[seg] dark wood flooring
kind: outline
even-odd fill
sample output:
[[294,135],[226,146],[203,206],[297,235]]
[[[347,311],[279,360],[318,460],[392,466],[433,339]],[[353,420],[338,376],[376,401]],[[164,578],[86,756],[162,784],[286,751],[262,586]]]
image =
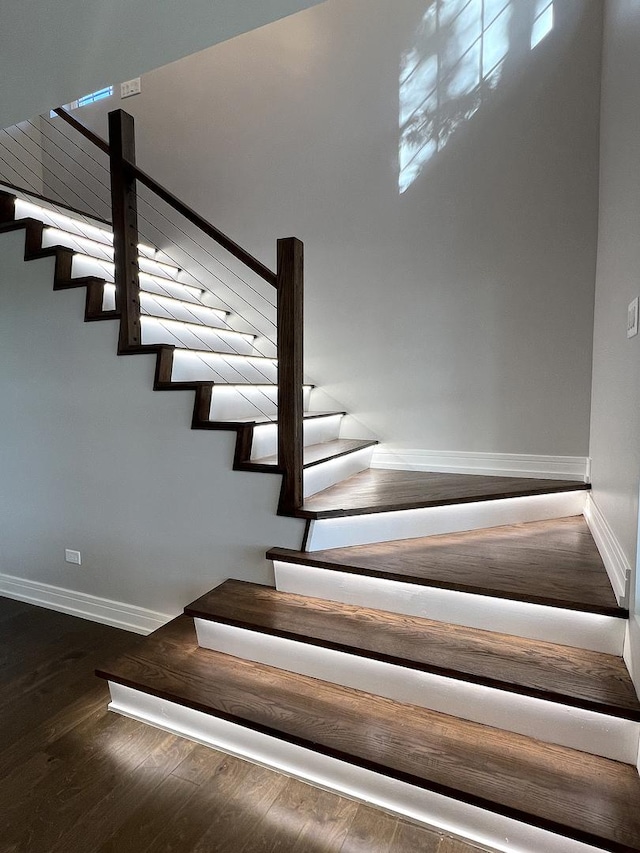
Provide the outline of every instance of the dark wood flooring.
[[270,587],[229,579],[185,609],[187,615],[225,624],[390,663],[409,669],[435,673],[454,678],[640,721],[640,704],[630,677],[621,657],[587,650],[377,610],[281,592]]
[[315,751],[451,797],[617,853],[640,851],[640,778],[635,767],[413,706],[401,704],[381,697],[197,647],[192,620],[184,615],[154,634],[154,638],[101,671],[105,678],[287,740]]
[[118,630],[0,597],[0,853],[202,853],[436,853],[471,853],[480,849],[397,818],[108,712],[107,684],[93,676],[95,666],[109,656],[135,650],[141,638]]
[[425,585],[624,617],[628,612],[618,606],[604,566],[583,516],[569,517],[458,533],[301,553],[276,547],[268,552],[268,558]]
[[294,512],[296,516],[310,518],[327,518],[406,509],[482,501],[486,500],[589,489],[590,485],[577,481],[488,476],[375,469],[368,469],[349,478],[306,499],[302,507]]

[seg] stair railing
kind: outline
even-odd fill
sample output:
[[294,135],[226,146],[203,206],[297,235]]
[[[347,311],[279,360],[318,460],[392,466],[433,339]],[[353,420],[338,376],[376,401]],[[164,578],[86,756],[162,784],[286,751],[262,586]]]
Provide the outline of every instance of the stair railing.
[[133,117],[120,109],[109,113],[109,143],[102,139],[79,122],[63,108],[54,111],[63,120],[110,157],[112,219],[114,239],[116,306],[120,314],[119,353],[139,352],[142,345],[140,295],[138,259],[137,182],[141,183],[176,211],[276,289],[277,295],[277,349],[278,371],[277,407],[278,441],[278,468],[283,476],[278,512],[289,515],[303,504],[303,290],[304,272],[303,243],[294,237],[277,240],[277,272],[272,271],[137,166],[135,155],[135,133]]

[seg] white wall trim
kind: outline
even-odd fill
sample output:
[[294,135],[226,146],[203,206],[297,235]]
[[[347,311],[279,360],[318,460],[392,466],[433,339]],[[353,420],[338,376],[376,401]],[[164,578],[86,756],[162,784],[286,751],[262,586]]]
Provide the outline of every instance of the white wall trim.
[[584,515],[590,530],[601,556],[620,606],[628,607],[631,575],[631,566],[614,532],[603,514],[595,502],[593,496],[589,494],[586,501]]
[[382,444],[375,448],[371,467],[393,469],[450,473],[464,473],[485,475],[531,477],[542,477],[556,479],[576,479],[588,483],[589,473],[589,457],[537,455],[448,451],[434,451],[419,449],[402,449],[389,444]]
[[0,595],[29,603],[140,634],[146,635],[166,624],[174,616],[153,611],[130,604],[112,600],[31,580],[0,573]]

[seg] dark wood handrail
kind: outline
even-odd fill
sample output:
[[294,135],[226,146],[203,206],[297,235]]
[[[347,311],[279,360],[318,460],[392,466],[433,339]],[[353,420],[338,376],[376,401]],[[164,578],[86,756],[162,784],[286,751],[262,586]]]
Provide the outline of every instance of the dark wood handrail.
[[[135,164],[130,162],[125,158],[123,163],[133,176],[180,214],[269,283],[277,288],[277,275],[234,241],[206,220],[199,214],[179,199],[171,192],[142,170]],[[106,154],[110,155],[110,147],[108,143],[70,115],[64,108],[58,108],[53,111],[77,131]]]
[[195,211],[179,199],[172,193],[134,164],[125,161],[125,166],[130,169],[134,177],[180,214],[269,283],[277,288],[277,278],[276,274],[218,229],[207,221]]
[[71,116],[67,111],[60,107],[52,111],[106,154],[109,155],[110,151],[109,144],[99,136],[87,128],[81,123]]

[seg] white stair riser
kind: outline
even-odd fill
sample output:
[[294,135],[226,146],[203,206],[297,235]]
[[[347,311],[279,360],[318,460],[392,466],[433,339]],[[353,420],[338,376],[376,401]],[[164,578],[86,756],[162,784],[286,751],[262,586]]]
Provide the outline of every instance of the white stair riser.
[[502,853],[603,853],[593,847],[462,802],[382,775],[250,729],[118,684],[110,683],[111,697],[110,709],[123,715],[288,775],[419,822],[488,846]]
[[461,625],[618,655],[622,654],[626,620],[615,617],[445,589],[278,561],[273,561],[277,590],[293,593]]
[[163,343],[185,348],[198,350],[207,349],[218,352],[226,352],[234,354],[253,355],[253,343],[240,334],[231,332],[217,331],[204,326],[187,325],[182,322],[147,316],[141,317],[142,337],[143,344],[154,344]]
[[[199,318],[203,324],[213,327],[226,327],[225,315],[221,310],[216,313],[216,309],[201,304],[198,295],[202,292],[197,288],[164,279],[155,279],[151,276],[140,274],[141,294],[141,305],[143,313],[162,315],[163,306],[165,312],[169,310],[176,319]],[[114,310],[116,306],[116,293],[115,284],[111,282],[105,282],[103,292],[102,307],[104,311]]]
[[140,280],[141,288],[150,293],[158,294],[165,297],[174,298],[189,302],[193,302],[194,305],[202,305],[206,299],[211,298],[211,294],[198,286],[151,275],[147,273],[140,272]]
[[[343,416],[340,414],[323,417],[305,419],[303,427],[304,445],[308,446],[316,443],[337,439],[340,433],[340,427]],[[251,459],[254,460],[277,454],[277,426],[273,424],[259,424],[254,428]]]
[[113,238],[112,232],[105,226],[101,226],[96,223],[92,223],[46,208],[23,199],[16,199],[15,206],[15,219],[35,218],[48,225],[81,237],[85,237],[112,246]]
[[[200,327],[229,330],[226,320],[226,313],[221,310],[216,310],[203,306],[197,306],[192,303],[154,294],[141,290],[140,296],[141,304],[141,309],[144,314],[175,321],[183,322]],[[252,349],[253,336],[243,336]]]
[[[226,322],[227,312],[222,309],[215,309],[199,304],[194,297],[184,290],[180,295],[182,299],[172,296],[167,296],[154,292],[148,292],[148,281],[142,278],[140,296],[141,310],[143,314],[169,320],[174,320],[204,327],[228,330],[229,328]],[[102,310],[109,311],[116,309],[116,296],[115,283],[105,283],[103,289]]]
[[114,282],[113,264],[109,261],[99,261],[82,254],[74,254],[72,262],[72,270],[71,274],[73,278],[91,276],[101,278],[108,282]]
[[[215,386],[210,407],[209,419],[213,421],[231,421],[235,419],[257,418],[266,416],[271,417],[277,417],[277,387],[273,385],[239,387],[235,385],[226,386],[221,384]],[[303,392],[303,404],[306,409],[310,405],[311,388],[307,386]]]
[[209,353],[198,353],[182,350],[175,352],[173,365],[172,380],[177,382],[208,381],[236,384],[245,382],[252,383],[269,384],[277,382],[277,367],[273,361],[256,359],[232,355],[220,356]]
[[306,550],[311,551],[450,533],[526,522],[581,515],[585,507],[586,491],[528,496],[433,507],[314,520],[311,524]]
[[374,659],[202,619],[195,619],[198,643],[202,647],[386,697],[399,702],[410,704],[601,756],[633,765],[637,762],[640,733],[640,723],[447,677],[395,665]]
[[[78,253],[73,256],[72,265],[72,277],[94,276],[110,282],[114,282],[114,267],[112,261]],[[171,281],[178,281],[179,272],[177,268],[146,258],[139,257],[139,266],[141,271],[153,276]]]
[[353,475],[369,468],[374,448],[370,446],[344,455],[310,467],[304,470],[303,483],[303,494],[305,498],[317,493]]
[[[103,257],[102,252],[106,249],[111,253],[105,257],[113,258],[113,233],[110,226],[87,221],[83,218],[70,216],[57,211],[52,208],[47,208],[22,199],[16,199],[15,208],[16,219],[27,217],[36,218],[49,228],[55,229],[58,233],[50,237],[46,235],[46,242],[42,245],[63,245],[75,248],[91,245],[92,250],[97,243],[99,247],[98,257]],[[150,245],[140,242],[138,248],[140,255],[164,262],[165,258],[163,254]],[[170,263],[170,259],[165,259]]]
[[72,249],[77,252],[84,253],[109,262],[113,262],[113,245],[87,237],[73,234],[54,228],[46,227],[43,232],[42,244],[43,248],[61,245]]

